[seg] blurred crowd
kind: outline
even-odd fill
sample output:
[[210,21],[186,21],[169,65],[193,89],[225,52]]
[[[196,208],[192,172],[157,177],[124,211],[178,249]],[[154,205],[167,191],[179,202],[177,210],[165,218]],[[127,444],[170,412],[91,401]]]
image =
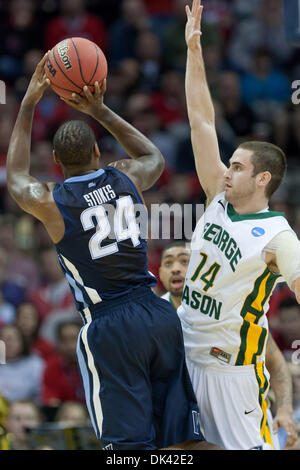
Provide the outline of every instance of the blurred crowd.
[[[76,340],[81,326],[69,287],[58,264],[55,251],[42,225],[19,209],[7,192],[5,168],[9,140],[21,100],[37,63],[46,51],[66,37],[85,37],[97,43],[105,53],[108,63],[107,89],[105,103],[151,139],[164,155],[166,163],[164,173],[154,187],[143,195],[149,210],[152,203],[203,204],[206,199],[196,176],[191,145],[184,90],[186,48],[184,36],[186,0],[0,0],[0,78],[6,84],[6,105],[0,104],[0,339],[6,343],[6,365],[0,365],[0,443],[2,426],[11,437],[6,445],[16,449],[29,448],[24,428],[39,425],[43,422],[70,421],[88,424],[82,388],[76,364]],[[300,78],[300,49],[290,46],[285,39],[282,0],[203,0],[204,7],[202,43],[208,81],[216,112],[216,125],[222,159],[226,164],[240,142],[248,140],[266,140],[280,146],[287,154],[288,170],[285,182],[272,198],[270,208],[284,212],[296,233],[300,237],[300,193],[297,189],[297,181],[300,175],[300,106],[292,103],[292,82]],[[32,135],[31,174],[44,181],[63,181],[62,172],[52,159],[52,139],[55,131],[64,121],[77,118],[86,120],[93,128],[101,151],[102,165],[127,157],[120,145],[94,121],[70,108],[49,88],[36,109]],[[277,343],[287,359],[293,376],[295,414],[300,424],[300,308],[285,284],[281,283],[273,294],[268,315],[271,330]],[[169,241],[148,239],[149,269],[158,277],[161,250]],[[157,294],[164,294],[162,285],[158,279]]]

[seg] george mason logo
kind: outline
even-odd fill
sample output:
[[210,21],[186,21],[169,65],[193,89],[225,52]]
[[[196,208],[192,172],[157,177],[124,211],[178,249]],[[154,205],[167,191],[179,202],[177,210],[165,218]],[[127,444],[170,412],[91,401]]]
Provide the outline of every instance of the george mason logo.
[[68,70],[72,68],[72,65],[69,57],[68,54],[69,47],[66,41],[62,41],[62,42],[58,44],[57,49],[58,47],[58,53],[63,63],[66,70]]

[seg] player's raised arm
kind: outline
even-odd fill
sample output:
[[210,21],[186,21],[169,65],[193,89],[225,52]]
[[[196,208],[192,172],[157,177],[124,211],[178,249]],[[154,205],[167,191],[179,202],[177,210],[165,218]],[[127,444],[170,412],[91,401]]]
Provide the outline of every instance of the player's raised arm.
[[68,104],[78,110],[93,117],[114,136],[132,159],[133,160],[126,159],[113,163],[115,167],[127,174],[141,191],[149,189],[161,175],[164,168],[164,159],[157,147],[146,137],[131,125],[107,107],[103,102],[103,98],[106,87],[105,79],[100,86],[96,81],[95,86],[95,91],[94,95],[89,91],[88,87],[84,87],[85,98],[73,93],[72,99],[62,99]]
[[47,202],[47,199],[50,193],[47,183],[40,182],[34,178],[29,174],[30,166],[30,152],[32,124],[35,106],[41,98],[45,90],[48,86],[50,82],[46,77],[44,71],[44,65],[47,55],[46,53],[37,66],[21,104],[16,122],[11,137],[8,150],[6,167],[8,191],[20,207],[24,210],[40,218],[40,209],[43,202]]
[[201,32],[200,27],[203,7],[200,0],[194,0],[191,12],[188,6],[186,6],[187,21],[185,35],[187,47],[187,62],[185,83],[188,115],[191,128],[191,137],[196,169],[200,183],[206,194],[209,201],[219,192],[223,191],[225,166],[222,162],[220,156],[217,136],[215,126],[215,115],[212,101],[207,82],[200,40]]

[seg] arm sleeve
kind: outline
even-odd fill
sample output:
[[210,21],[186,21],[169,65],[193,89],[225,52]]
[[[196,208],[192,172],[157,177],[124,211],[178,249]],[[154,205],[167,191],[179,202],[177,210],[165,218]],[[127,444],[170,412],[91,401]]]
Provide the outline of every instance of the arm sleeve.
[[263,255],[267,252],[275,253],[276,258],[276,262],[281,274],[287,283],[290,288],[291,288],[293,281],[298,277],[300,277],[300,241],[294,232],[287,230],[285,230],[276,235],[266,246],[263,251]]

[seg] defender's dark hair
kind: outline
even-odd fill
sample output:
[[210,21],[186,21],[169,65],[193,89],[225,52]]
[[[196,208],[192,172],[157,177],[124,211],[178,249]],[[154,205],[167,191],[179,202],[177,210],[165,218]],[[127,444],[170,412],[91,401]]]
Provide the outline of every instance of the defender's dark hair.
[[96,142],[95,136],[92,130],[84,121],[74,120],[63,123],[56,132],[53,141],[54,150],[60,162],[65,166],[84,166],[90,163],[95,142]]
[[285,153],[280,148],[273,144],[267,142],[255,141],[251,141],[240,144],[239,148],[240,148],[252,151],[253,153],[251,160],[254,167],[254,176],[261,172],[268,171],[271,173],[271,179],[266,188],[265,193],[266,197],[269,199],[278,188],[283,180],[286,170],[287,165]]
[[182,247],[186,248],[187,242],[184,240],[176,240],[171,242],[163,248],[162,252],[161,253],[161,260],[162,260],[164,253],[169,249],[175,247]]

